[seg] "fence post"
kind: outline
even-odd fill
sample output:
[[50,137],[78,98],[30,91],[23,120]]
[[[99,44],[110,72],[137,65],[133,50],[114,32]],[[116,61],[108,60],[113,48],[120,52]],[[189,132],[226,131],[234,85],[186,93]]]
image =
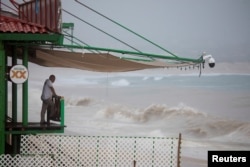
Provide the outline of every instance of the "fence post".
[[177,157],[177,167],[180,167],[180,160],[181,156],[180,158],[181,148],[181,142],[182,136],[180,132],[179,135],[178,145],[178,149],[177,152],[178,150]]
[[133,167],[136,167],[136,161],[134,159],[133,163]]

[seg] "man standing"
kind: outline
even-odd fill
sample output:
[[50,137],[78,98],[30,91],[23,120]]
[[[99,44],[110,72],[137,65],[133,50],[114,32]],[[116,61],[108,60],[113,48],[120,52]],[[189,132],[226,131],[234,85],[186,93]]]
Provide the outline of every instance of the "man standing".
[[52,100],[52,96],[57,96],[55,90],[53,86],[53,84],[55,80],[55,75],[50,75],[49,79],[46,79],[45,83],[44,81],[43,89],[41,97],[42,102],[41,117],[40,123],[42,124],[46,123],[45,120],[45,113],[48,108],[49,108],[51,113],[50,113],[49,117],[53,117],[54,113],[54,104]]

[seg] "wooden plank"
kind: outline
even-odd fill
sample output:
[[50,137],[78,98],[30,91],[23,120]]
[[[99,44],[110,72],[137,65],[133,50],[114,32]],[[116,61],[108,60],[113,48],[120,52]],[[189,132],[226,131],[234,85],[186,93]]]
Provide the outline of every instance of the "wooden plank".
[[29,122],[28,125],[24,126],[21,122],[14,123],[10,122],[7,122],[5,127],[6,129],[6,131],[18,131],[39,130],[37,131],[42,130],[40,131],[45,130],[60,130],[64,128],[66,126],[62,126],[59,124],[53,123],[45,124],[41,124],[38,122]]

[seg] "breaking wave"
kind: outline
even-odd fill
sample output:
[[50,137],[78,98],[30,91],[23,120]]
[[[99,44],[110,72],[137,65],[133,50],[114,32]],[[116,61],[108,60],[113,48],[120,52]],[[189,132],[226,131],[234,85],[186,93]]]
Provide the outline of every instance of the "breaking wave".
[[66,98],[65,101],[66,106],[87,106],[94,103],[95,101],[94,99],[87,97],[72,97],[70,98]]
[[161,76],[157,76],[159,77],[154,77],[154,80],[157,81],[161,80],[165,77]]
[[250,135],[250,122],[241,122],[232,120],[228,120],[215,117],[206,114],[191,107],[181,104],[175,107],[171,107],[164,105],[157,104],[153,104],[148,107],[143,109],[131,108],[125,106],[119,105],[112,105],[105,108],[96,113],[96,117],[99,119],[105,119],[122,122],[136,124],[143,124],[148,126],[152,126],[156,128],[160,131],[166,134],[169,132],[173,132],[182,133],[189,137],[202,138],[207,139],[205,138],[215,139],[227,137],[225,138],[230,141],[241,142],[247,142]]
[[182,105],[180,105],[176,107],[169,107],[165,105],[154,104],[144,109],[139,109],[129,108],[125,106],[119,105],[112,105],[98,112],[98,114],[104,118],[115,119],[119,120],[120,121],[128,121],[128,120],[142,123],[147,122],[151,120],[162,119],[160,120],[167,119],[172,119],[180,117],[189,117],[199,116],[206,117],[206,114],[198,111],[190,107]]

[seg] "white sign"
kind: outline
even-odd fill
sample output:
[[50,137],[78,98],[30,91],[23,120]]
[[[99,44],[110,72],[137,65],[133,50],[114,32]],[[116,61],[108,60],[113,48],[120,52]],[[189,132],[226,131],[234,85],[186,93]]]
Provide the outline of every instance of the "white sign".
[[10,73],[9,73],[11,81],[17,84],[21,84],[25,82],[28,78],[29,73],[27,68],[25,66],[21,65],[17,65],[13,66],[10,70]]

